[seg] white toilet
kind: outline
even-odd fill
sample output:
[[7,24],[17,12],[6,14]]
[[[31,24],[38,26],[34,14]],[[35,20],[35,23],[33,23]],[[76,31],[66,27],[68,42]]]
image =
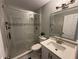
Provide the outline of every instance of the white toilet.
[[36,44],[34,45],[30,48],[34,51],[39,51],[37,50],[41,49],[41,44]]
[[[31,48],[33,51],[37,51],[41,49],[41,47],[42,47],[40,43],[33,45]],[[43,41],[46,40],[46,38],[42,36],[39,36],[39,39],[41,43]]]

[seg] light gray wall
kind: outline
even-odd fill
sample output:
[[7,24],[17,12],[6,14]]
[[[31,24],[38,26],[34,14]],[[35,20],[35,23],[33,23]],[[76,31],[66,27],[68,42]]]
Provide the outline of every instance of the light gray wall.
[[41,9],[36,9],[38,10],[33,11],[39,15],[40,19],[39,18],[40,27],[39,31],[40,31],[39,33],[41,33],[42,30],[40,29],[42,28],[41,25],[42,27],[41,20],[42,20],[41,17],[42,13],[41,15]]
[[2,30],[3,30],[4,18],[4,14],[2,6],[3,2],[2,4],[3,0],[0,0],[0,59],[4,59],[6,57],[7,53],[6,54],[7,50],[6,51],[7,47],[5,47],[6,42],[5,44],[6,40],[4,40],[5,36],[5,33],[4,35],[4,39],[3,37],[2,33],[3,34]]
[[0,29],[0,59],[6,58],[5,57],[5,53],[3,41],[2,38],[3,40],[2,36],[1,31]]
[[[62,2],[62,0],[49,0],[51,1],[47,3],[49,4],[47,4],[41,8],[41,17],[42,15],[41,20],[41,25],[42,23],[41,27],[41,31],[46,33],[47,37],[49,34],[49,26],[50,18],[50,14],[55,12],[61,10],[61,8],[57,10],[56,11],[56,6],[59,6]],[[69,8],[76,6],[77,6],[78,2],[77,4],[77,0],[76,1],[75,3],[70,5]],[[68,0],[65,0],[66,3]]]

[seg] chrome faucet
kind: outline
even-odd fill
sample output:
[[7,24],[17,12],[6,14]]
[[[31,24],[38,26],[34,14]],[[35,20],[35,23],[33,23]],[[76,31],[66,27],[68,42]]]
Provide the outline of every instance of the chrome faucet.
[[56,42],[60,44],[64,43],[63,42],[62,38],[57,37],[59,38],[55,37],[56,38]]

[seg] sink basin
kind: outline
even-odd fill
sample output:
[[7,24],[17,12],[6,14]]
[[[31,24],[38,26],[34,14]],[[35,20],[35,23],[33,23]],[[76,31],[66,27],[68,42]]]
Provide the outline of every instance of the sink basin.
[[64,43],[60,44],[58,43],[54,40],[49,39],[43,42],[40,43],[47,48],[49,50],[61,58],[62,56],[63,58],[63,54],[66,50],[66,47],[62,44]]
[[46,40],[40,43],[51,52],[53,53],[62,59],[75,59],[75,57],[76,49],[77,45],[72,44],[68,42],[64,42],[61,44],[57,43],[55,38],[50,38]]
[[64,51],[66,49],[63,45],[62,47],[62,44],[59,44],[55,42],[50,41],[52,42],[48,42],[47,45],[50,46],[51,46],[51,48],[56,50],[57,52],[57,50]]
[[61,58],[62,57],[64,52],[66,49],[66,47],[62,44],[64,43],[60,44],[58,43],[54,40],[49,39],[43,42],[40,43],[52,52]]
[[61,58],[62,57],[64,52],[65,52],[66,48],[63,44],[64,43],[61,44],[57,43],[54,41],[50,40],[50,41],[46,43],[46,46],[49,50],[54,51],[52,52]]

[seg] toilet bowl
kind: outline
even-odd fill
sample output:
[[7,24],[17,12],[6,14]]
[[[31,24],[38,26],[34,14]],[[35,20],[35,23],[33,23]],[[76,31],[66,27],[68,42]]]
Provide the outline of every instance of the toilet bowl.
[[[31,48],[31,50],[36,51],[40,50],[42,46],[40,45],[42,44],[37,43],[39,44],[34,44]],[[39,41],[41,42],[46,40],[47,39],[43,36],[39,36]]]
[[41,44],[36,44],[34,45],[30,48],[34,51],[39,51],[37,50],[41,49]]

